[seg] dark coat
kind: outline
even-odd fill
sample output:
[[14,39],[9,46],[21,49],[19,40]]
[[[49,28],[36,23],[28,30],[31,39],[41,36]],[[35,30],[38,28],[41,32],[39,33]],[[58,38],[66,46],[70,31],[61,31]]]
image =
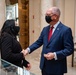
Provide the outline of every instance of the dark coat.
[[24,67],[23,66],[27,67],[28,62],[24,59],[22,52],[21,54],[22,49],[20,44],[15,37],[10,35],[11,34],[5,33],[3,33],[1,40],[2,40],[1,49],[1,58],[7,61],[20,67]]

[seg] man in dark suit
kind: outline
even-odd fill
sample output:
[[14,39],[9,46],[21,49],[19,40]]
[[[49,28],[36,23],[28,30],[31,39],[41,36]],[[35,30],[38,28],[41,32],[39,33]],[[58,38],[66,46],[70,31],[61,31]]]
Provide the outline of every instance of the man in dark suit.
[[40,36],[36,42],[35,42],[25,50],[23,50],[24,55],[28,55],[27,54],[32,52],[38,48],[43,45],[43,47],[41,55],[40,68],[42,72],[42,75],[64,75],[64,73],[67,73],[67,61],[66,57],[72,54],[74,50],[74,46],[72,34],[71,28],[68,27],[63,24],[59,21],[60,13],[60,11],[58,7],[53,7],[49,9],[46,11],[45,19],[46,21],[49,25],[43,28],[42,32],[41,32]]

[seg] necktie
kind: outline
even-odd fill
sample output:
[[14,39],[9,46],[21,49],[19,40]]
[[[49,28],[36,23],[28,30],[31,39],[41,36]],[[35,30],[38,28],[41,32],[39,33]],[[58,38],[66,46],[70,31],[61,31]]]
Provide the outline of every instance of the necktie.
[[48,36],[48,40],[49,42],[52,35],[52,32],[54,27],[52,26],[50,29]]

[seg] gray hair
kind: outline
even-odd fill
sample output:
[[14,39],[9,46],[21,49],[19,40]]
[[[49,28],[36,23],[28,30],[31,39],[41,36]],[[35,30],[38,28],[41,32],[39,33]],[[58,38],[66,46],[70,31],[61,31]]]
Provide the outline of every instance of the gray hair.
[[57,7],[52,7],[51,9],[53,14],[55,14],[59,16],[60,16],[61,13],[59,8]]

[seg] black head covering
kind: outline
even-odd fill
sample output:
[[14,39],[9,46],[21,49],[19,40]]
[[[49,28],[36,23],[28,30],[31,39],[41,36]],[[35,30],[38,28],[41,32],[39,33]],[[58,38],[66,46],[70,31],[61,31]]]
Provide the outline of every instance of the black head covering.
[[15,20],[13,19],[9,20],[7,20],[5,21],[1,30],[1,33],[8,32],[6,33],[12,34],[12,30],[14,26],[15,28]]

